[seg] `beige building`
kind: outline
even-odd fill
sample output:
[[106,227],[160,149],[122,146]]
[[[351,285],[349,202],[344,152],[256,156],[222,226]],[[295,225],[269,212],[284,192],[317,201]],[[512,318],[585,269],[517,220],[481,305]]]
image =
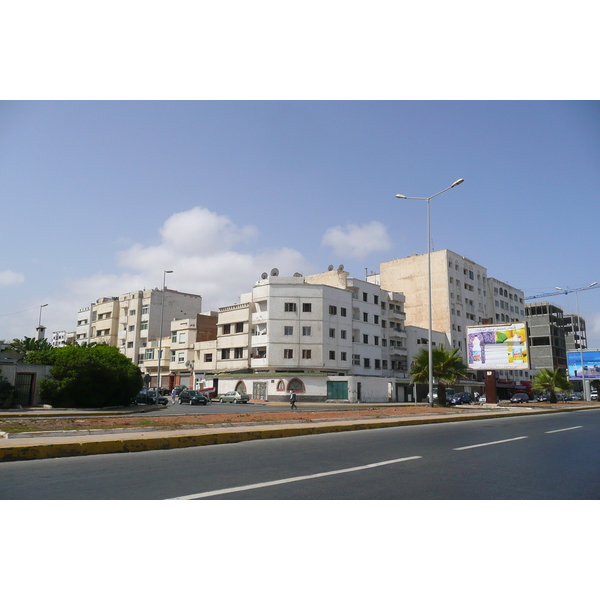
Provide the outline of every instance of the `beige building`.
[[[466,360],[466,338],[467,326],[480,324],[488,315],[488,311],[491,306],[488,294],[487,269],[471,260],[448,250],[431,252],[432,306],[432,329],[446,334],[452,348],[460,348],[464,360]],[[428,254],[423,254],[381,263],[379,276],[382,288],[404,293],[406,298],[405,307],[407,324],[428,329],[429,325],[428,298]]]

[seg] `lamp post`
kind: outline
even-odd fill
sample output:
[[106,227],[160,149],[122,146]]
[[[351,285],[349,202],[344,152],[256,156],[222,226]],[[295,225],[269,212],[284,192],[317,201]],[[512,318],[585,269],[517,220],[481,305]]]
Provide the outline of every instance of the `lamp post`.
[[432,291],[431,268],[431,263],[430,204],[431,199],[463,183],[465,179],[459,179],[450,186],[439,192],[429,197],[408,197],[398,193],[395,198],[404,199],[415,199],[427,201],[427,236],[428,270],[428,333],[429,337],[428,342],[428,366],[429,388],[429,406],[433,408],[433,358],[432,335]]
[[162,299],[161,304],[161,312],[159,334],[158,362],[157,392],[157,402],[160,395],[161,381],[162,346],[163,329],[164,309],[164,299],[166,283],[166,274],[174,272],[171,270],[164,270],[163,273]]
[[[588,389],[585,384],[585,377],[584,362],[581,333],[581,319],[578,300],[578,292],[591,288],[598,285],[598,281],[591,284],[574,290],[567,288],[556,287],[555,289],[562,291],[566,294],[573,292],[576,294],[576,306],[579,336],[579,348],[581,368],[582,388],[585,401],[592,401],[589,396]],[[573,327],[574,338],[575,336],[575,328]]]

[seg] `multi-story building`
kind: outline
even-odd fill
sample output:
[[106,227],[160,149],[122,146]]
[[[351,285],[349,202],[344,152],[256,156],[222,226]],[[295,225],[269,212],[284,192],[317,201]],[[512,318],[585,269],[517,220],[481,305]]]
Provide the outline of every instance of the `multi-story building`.
[[195,318],[202,310],[202,296],[167,289],[163,291],[156,289],[131,292],[117,297],[107,297],[99,299],[88,307],[79,309],[76,332],[76,341],[80,344],[84,342],[103,342],[117,347],[136,364],[140,365],[152,355],[152,346],[150,342],[159,340],[162,329],[163,336],[170,333],[170,324],[174,319]]
[[586,323],[584,319],[578,315],[572,314],[562,316],[564,325],[566,347],[567,351],[577,351],[587,349],[587,342]]
[[71,343],[75,341],[75,332],[68,332],[64,330],[53,332],[50,341],[51,346],[56,347],[64,347],[67,343]]
[[529,332],[529,347],[531,367],[535,370],[546,369],[553,370],[558,368],[567,369],[566,345],[563,310],[547,301],[542,302],[527,303],[525,309]]
[[525,315],[524,292],[507,284],[489,276],[488,281],[488,297],[490,301],[488,303],[489,311],[488,318],[492,319],[492,323],[508,323],[512,322],[525,321]]
[[[466,360],[466,326],[480,324],[487,317],[491,306],[488,292],[487,269],[471,260],[448,250],[431,252],[432,310],[432,330],[446,333],[451,348],[459,348],[463,359]],[[381,263],[379,276],[382,288],[404,293],[405,297],[406,322],[410,325],[429,329],[428,270],[428,254],[423,254]]]
[[[204,367],[197,358],[197,348],[204,343],[215,343],[217,335],[217,312],[207,312],[196,316],[173,320],[165,330],[168,334],[163,337],[160,349],[162,354],[161,367],[161,387],[171,389],[177,385],[184,385],[190,388],[197,388],[197,370],[203,378]],[[143,372],[151,377],[150,386],[156,386],[158,381],[159,340],[148,341],[139,365]]]
[[304,399],[341,399],[353,401],[373,401],[402,400],[408,384],[404,297],[401,293],[384,291],[377,283],[350,278],[347,272],[330,270],[324,273],[304,277],[298,274],[294,277],[264,276],[249,293],[242,295],[238,304],[224,307],[219,311],[217,344],[201,343],[196,346],[196,359],[203,367],[208,378],[213,367],[213,384],[221,392],[237,389],[251,394],[255,398],[280,399],[294,389]]

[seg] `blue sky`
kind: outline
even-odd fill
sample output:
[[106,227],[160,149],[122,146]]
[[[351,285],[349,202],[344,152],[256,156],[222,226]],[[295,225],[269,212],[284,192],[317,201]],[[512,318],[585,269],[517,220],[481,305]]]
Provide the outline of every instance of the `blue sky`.
[[[596,265],[598,196],[600,177],[600,102],[590,101],[343,101],[0,101],[0,173],[3,214],[3,252],[0,264],[0,340],[35,334],[40,305],[48,303],[42,318],[49,331],[74,329],[78,310],[98,298],[161,285],[163,268],[175,271],[167,280],[169,287],[203,295],[205,311],[236,302],[265,271],[277,266],[282,274],[319,272],[342,263],[355,278],[378,269],[379,262],[426,251],[426,202],[395,199],[397,192],[409,196],[431,196],[462,177],[466,182],[431,201],[433,250],[450,249],[486,267],[489,274],[532,295],[553,291],[555,286],[577,289],[600,279]],[[600,292],[593,290],[579,293],[580,311],[588,323],[590,347],[600,347]],[[575,312],[575,294],[552,298],[567,312]]]

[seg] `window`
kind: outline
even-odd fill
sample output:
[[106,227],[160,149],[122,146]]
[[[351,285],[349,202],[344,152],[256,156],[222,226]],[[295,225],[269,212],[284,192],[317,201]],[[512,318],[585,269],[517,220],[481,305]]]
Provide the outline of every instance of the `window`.
[[329,331],[329,337],[331,338],[335,338],[335,330],[334,328],[330,328]]
[[296,303],[286,302],[284,305],[284,311],[287,312],[295,312],[297,311],[297,307]]
[[364,358],[363,360],[364,368],[370,368],[370,358]]
[[379,338],[378,336],[374,336],[374,345],[379,345]]
[[303,303],[302,306],[302,312],[312,312],[312,304],[310,303]]
[[353,354],[352,357],[352,361],[353,365],[360,366],[360,355],[356,354]]
[[129,331],[131,332],[135,330],[135,326],[134,325],[130,325],[128,328],[128,332]]
[[144,321],[140,323],[140,330],[147,330],[148,328],[148,321]]
[[341,330],[340,333],[340,338],[343,339],[347,339],[347,331],[345,330]]
[[235,348],[234,351],[234,358],[237,359],[242,359],[243,357],[243,348]]
[[284,326],[284,334],[285,336],[289,336],[293,335],[293,326]]
[[335,360],[335,351],[331,350],[329,352],[329,359],[331,360]]
[[342,317],[346,317],[347,315],[347,309],[345,307],[341,307],[340,310],[340,314]]
[[224,360],[228,360],[230,357],[230,349],[222,349],[221,352],[221,359]]
[[178,342],[180,343],[184,343],[186,339],[186,332],[179,332],[178,337]]
[[364,312],[363,313],[363,320],[364,322],[368,322],[368,313]]
[[379,324],[379,317],[378,315],[374,315],[374,322],[375,324]]
[[383,370],[387,370],[388,368],[388,361],[386,360],[382,360],[382,368]]
[[175,362],[176,358],[176,353],[175,351],[171,351],[170,354],[170,362]]
[[302,358],[305,359],[311,359],[311,349],[303,349],[302,352]]
[[368,294],[365,292],[363,292],[363,301],[366,302],[368,301]]
[[185,361],[185,353],[183,352],[179,352],[178,355],[178,363],[184,363]]
[[142,306],[141,314],[148,314],[149,310],[149,305],[146,305]]
[[376,295],[374,295],[374,304],[379,304],[379,297]]
[[153,360],[154,358],[154,349],[146,349],[144,352],[144,360]]
[[212,353],[206,353],[204,356],[204,362],[211,362],[213,361],[213,357]]
[[347,361],[347,353],[345,352],[341,352],[340,355],[340,360],[344,362]]
[[293,357],[293,349],[284,349],[284,359],[292,359]]
[[235,326],[235,332],[238,333],[243,333],[244,329],[244,323],[236,323]]
[[380,359],[375,359],[374,362],[374,367],[376,370],[381,369],[381,363]]
[[332,315],[336,315],[337,313],[337,307],[335,306],[331,306],[330,304],[329,309],[329,314]]
[[171,341],[172,343],[176,343],[177,341],[177,332],[171,332]]
[[127,348],[133,348],[133,342],[129,341],[131,342],[127,342]]
[[312,331],[310,326],[303,326],[302,329],[302,336],[311,336],[311,331]]
[[231,330],[231,326],[230,324],[226,324],[222,326],[222,333],[223,335],[227,335],[230,334]]
[[363,334],[363,342],[364,344],[368,344],[369,342],[369,335],[367,334]]

